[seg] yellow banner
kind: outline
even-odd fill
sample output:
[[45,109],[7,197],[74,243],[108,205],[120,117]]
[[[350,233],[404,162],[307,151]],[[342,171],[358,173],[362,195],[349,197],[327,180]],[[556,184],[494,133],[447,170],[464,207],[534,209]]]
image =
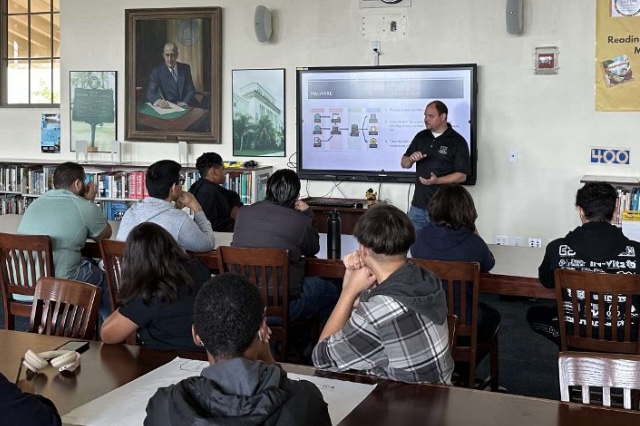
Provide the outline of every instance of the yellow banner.
[[597,9],[596,14],[596,109],[600,111],[640,111],[640,0],[596,0]]

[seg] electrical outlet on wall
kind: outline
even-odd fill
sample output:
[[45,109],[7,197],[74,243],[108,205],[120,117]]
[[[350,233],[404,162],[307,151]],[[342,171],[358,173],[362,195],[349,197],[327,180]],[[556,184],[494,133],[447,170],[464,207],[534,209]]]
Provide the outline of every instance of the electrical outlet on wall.
[[524,246],[524,237],[518,236],[512,236],[511,239],[511,245],[514,246]]
[[542,246],[542,240],[539,238],[532,238],[532,237],[528,239],[528,243],[529,247],[541,248]]
[[499,245],[509,245],[509,238],[508,236],[504,236],[496,235],[494,238],[494,244]]

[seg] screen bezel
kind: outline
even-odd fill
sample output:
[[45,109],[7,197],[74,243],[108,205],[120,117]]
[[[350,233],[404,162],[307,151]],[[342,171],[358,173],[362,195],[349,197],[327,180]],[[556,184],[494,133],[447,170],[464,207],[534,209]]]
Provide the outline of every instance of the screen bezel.
[[[356,73],[360,71],[381,71],[385,72],[392,71],[405,71],[436,70],[440,69],[449,70],[468,70],[471,74],[470,78],[471,90],[470,121],[470,158],[471,172],[463,184],[470,185],[476,184],[477,178],[477,95],[478,90],[477,77],[477,64],[441,64],[437,65],[400,65],[378,66],[351,66],[329,67],[300,67],[296,69],[296,147],[298,155],[296,167],[300,179],[315,180],[382,182],[415,183],[415,170],[400,171],[352,170],[328,169],[309,169],[304,167],[304,155],[302,135],[303,129],[303,117],[301,79],[303,73],[319,73],[344,72]],[[430,100],[425,100],[425,105],[432,100]],[[402,160],[398,158],[398,163]]]

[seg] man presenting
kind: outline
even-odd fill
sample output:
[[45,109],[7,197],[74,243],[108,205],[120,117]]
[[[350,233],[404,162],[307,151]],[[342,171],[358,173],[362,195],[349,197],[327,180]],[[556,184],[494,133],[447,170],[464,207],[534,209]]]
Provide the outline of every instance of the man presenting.
[[154,68],[151,74],[147,92],[147,98],[149,102],[158,107],[163,108],[170,108],[170,102],[182,106],[187,106],[198,107],[199,104],[195,97],[195,89],[191,73],[191,69],[188,64],[177,62],[178,54],[178,49],[176,44],[172,42],[167,42],[164,47],[163,54],[164,63]]
[[428,104],[424,112],[424,121],[426,129],[417,133],[401,160],[401,166],[407,169],[416,163],[416,186],[412,203],[408,214],[415,227],[417,232],[431,220],[425,208],[428,202],[437,190],[440,184],[453,183],[463,183],[470,172],[470,157],[468,144],[460,134],[455,131],[447,121],[448,113],[448,107],[442,102],[437,100]]

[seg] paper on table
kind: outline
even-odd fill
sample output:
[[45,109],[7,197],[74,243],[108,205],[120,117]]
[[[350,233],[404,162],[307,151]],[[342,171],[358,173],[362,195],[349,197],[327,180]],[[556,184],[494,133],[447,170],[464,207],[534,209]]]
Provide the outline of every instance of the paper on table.
[[[167,386],[176,383],[185,378],[197,375],[209,364],[205,361],[198,361],[181,358],[177,358],[172,361],[84,405],[73,410],[62,417],[63,423],[76,425],[109,426],[116,424],[122,426],[142,424],[146,415],[146,406],[148,401],[158,388]],[[287,374],[293,380],[309,380],[319,388],[328,406],[329,413],[333,424],[337,424],[373,391],[376,385],[360,384],[337,380],[293,374]]]
[[157,106],[155,106],[151,103],[149,102],[147,103],[150,107],[154,109],[155,112],[161,115],[170,114],[168,113],[182,112],[186,109],[174,103],[167,101],[169,105],[169,108],[161,108]]

